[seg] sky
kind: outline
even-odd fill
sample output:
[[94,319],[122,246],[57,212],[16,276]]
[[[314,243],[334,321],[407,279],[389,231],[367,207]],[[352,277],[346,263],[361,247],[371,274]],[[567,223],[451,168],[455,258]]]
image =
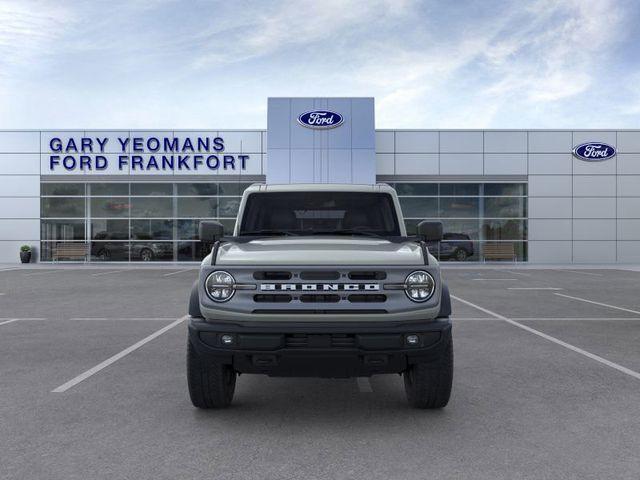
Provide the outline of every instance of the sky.
[[0,129],[107,128],[165,128],[202,129],[265,128],[268,96],[375,96],[377,128],[640,128],[640,0],[432,1],[392,0],[176,1],[166,0],[52,1],[0,0]]

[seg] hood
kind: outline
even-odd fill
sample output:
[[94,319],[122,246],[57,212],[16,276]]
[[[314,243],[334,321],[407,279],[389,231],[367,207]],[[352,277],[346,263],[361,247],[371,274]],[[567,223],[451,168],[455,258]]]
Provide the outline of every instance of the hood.
[[384,239],[340,237],[279,237],[258,239],[243,243],[224,243],[218,249],[216,265],[424,265],[421,246],[415,242],[401,242],[395,243]]

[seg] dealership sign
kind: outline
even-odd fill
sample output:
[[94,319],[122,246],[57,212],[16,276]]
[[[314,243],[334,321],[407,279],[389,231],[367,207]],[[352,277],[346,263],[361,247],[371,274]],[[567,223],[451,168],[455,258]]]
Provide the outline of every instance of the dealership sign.
[[325,110],[315,110],[313,111],[306,112],[298,116],[298,122],[304,127],[316,129],[328,129],[340,126],[345,121],[342,115],[338,113]]
[[[132,137],[126,136],[114,138],[96,136],[84,137],[51,137],[48,144],[49,152],[48,165],[50,173],[93,172],[98,173],[106,171],[112,172],[116,169],[124,173],[167,171],[198,174],[226,170],[246,170],[249,155],[226,154],[223,137]],[[109,145],[110,140],[116,145]]]
[[573,154],[577,157],[585,161],[601,161],[609,159],[616,155],[616,151],[614,147],[605,143],[599,142],[587,142],[589,143],[584,143],[577,146],[573,149]]

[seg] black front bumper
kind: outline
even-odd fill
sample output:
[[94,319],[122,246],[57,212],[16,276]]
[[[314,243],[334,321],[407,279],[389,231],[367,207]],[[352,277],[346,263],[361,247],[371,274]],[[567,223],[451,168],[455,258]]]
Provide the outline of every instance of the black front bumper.
[[[191,317],[189,321],[189,339],[198,354],[204,362],[218,362],[230,365],[239,373],[259,373],[274,376],[300,376],[341,378],[386,373],[401,373],[409,365],[420,362],[433,362],[439,359],[451,337],[451,323],[448,318],[406,323],[386,323],[382,325],[378,322],[328,323],[291,322],[242,325],[235,323],[213,322]],[[419,341],[417,345],[409,345],[406,340],[408,335],[418,335]],[[231,335],[234,343],[225,346],[222,341],[223,335]]]

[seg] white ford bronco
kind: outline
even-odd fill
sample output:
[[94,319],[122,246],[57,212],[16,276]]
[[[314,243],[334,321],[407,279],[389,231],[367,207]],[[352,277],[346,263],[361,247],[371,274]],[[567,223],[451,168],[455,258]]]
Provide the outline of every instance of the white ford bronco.
[[415,237],[408,238],[396,192],[388,185],[355,185],[309,184],[273,185],[255,184],[243,193],[233,236],[223,237],[223,226],[216,222],[200,222],[200,241],[212,244],[211,253],[204,258],[190,297],[187,363],[189,392],[192,403],[199,408],[225,407],[231,403],[238,374],[249,373],[276,376],[305,376],[339,378],[397,373],[403,375],[406,394],[410,405],[420,408],[443,408],[448,402],[452,386],[453,358],[449,292],[442,280],[438,262],[428,251],[427,242],[439,242],[442,237],[442,223],[421,221]]

